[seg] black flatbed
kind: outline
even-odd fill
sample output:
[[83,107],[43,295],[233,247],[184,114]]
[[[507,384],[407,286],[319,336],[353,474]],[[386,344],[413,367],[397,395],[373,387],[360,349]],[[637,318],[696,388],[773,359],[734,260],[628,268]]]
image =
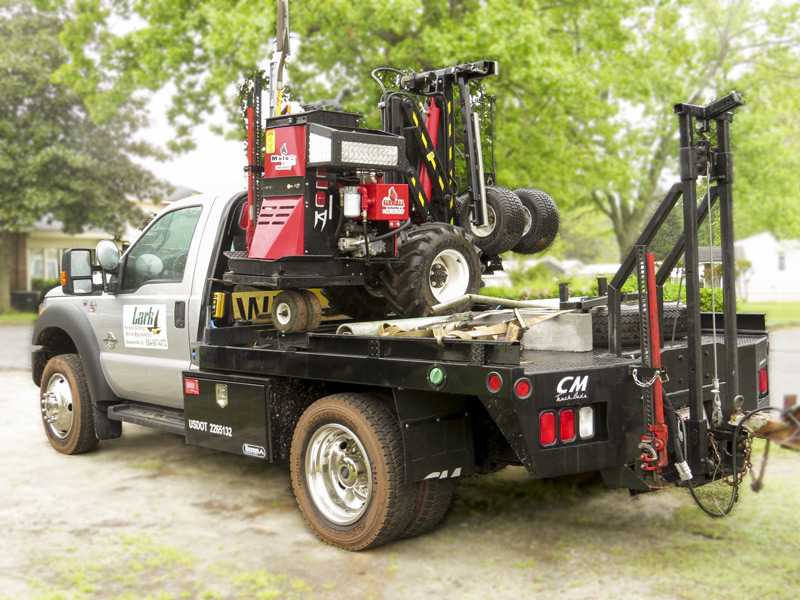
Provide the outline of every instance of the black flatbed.
[[[339,322],[328,322],[319,333],[282,334],[262,324],[207,330],[206,341],[197,348],[200,370],[253,376],[284,377],[382,387],[429,391],[476,396],[486,393],[486,377],[492,372],[498,372],[508,384],[495,396],[502,398],[512,398],[511,382],[523,376],[555,380],[558,374],[605,372],[610,382],[631,382],[630,370],[641,364],[639,348],[626,348],[620,356],[601,348],[586,352],[523,350],[518,342],[449,340],[439,343],[433,338],[340,335],[334,332]],[[666,386],[668,392],[680,395],[685,387],[683,357],[687,349],[686,340],[666,341],[663,351],[665,367],[676,375]],[[763,333],[744,333],[736,338],[741,353],[764,342],[767,336]],[[428,374],[433,367],[443,368],[447,374],[445,382],[439,386],[430,385]],[[703,352],[710,358],[713,354],[713,338],[709,331],[701,337]],[[724,338],[718,334],[718,358],[724,371]],[[748,387],[754,384],[755,374],[742,373],[742,384]],[[711,375],[708,371],[703,378],[705,387],[711,385]]]

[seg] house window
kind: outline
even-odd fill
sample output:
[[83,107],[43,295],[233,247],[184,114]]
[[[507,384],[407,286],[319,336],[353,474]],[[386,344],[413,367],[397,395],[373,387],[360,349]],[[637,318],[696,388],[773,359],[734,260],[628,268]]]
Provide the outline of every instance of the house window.
[[779,252],[778,257],[778,270],[781,271],[785,271],[786,269],[786,257],[784,252]]
[[28,251],[28,266],[29,288],[32,288],[35,280],[57,280],[59,276],[60,262],[62,250],[57,248],[30,248]]

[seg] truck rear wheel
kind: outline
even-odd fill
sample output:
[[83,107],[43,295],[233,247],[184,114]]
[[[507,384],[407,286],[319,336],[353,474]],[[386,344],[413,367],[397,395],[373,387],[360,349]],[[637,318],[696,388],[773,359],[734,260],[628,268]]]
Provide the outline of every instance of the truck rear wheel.
[[292,488],[302,514],[314,533],[327,543],[352,551],[368,549],[394,540],[405,532],[414,515],[417,485],[404,483],[404,454],[398,420],[380,399],[368,395],[343,393],[324,397],[308,407],[299,420],[294,431],[290,454],[290,467]]
[[79,356],[75,354],[63,354],[51,358],[47,363],[42,373],[40,393],[41,416],[45,432],[52,447],[59,452],[65,454],[81,454],[95,449],[98,444],[94,423],[93,409],[86,379]]
[[420,482],[418,486],[414,517],[404,532],[402,537],[407,538],[427,533],[437,527],[444,518],[452,505],[456,484],[454,480],[429,479]]
[[388,303],[402,316],[413,317],[428,316],[435,305],[453,300],[465,294],[473,294],[479,292],[481,279],[480,264],[477,249],[465,236],[463,230],[452,225],[441,223],[431,223],[421,225],[411,230],[407,238],[400,246],[400,261],[388,267],[383,276],[384,294]]

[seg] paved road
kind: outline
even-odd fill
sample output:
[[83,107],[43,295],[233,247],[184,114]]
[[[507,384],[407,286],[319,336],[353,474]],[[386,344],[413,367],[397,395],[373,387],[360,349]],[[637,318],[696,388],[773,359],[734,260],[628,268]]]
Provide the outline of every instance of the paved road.
[[793,394],[800,398],[800,328],[792,328],[775,331],[770,336],[770,396],[773,405],[782,407],[784,395]]
[[30,368],[30,353],[32,326],[28,325],[8,325],[4,326],[0,325],[0,369],[25,369]]

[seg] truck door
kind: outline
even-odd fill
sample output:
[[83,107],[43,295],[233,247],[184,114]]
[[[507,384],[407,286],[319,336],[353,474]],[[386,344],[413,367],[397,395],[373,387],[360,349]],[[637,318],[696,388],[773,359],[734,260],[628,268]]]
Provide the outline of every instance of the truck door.
[[178,407],[182,406],[181,372],[190,366],[189,328],[186,321],[191,288],[203,225],[203,205],[181,207],[162,214],[151,224],[124,256],[120,268],[118,291],[114,294],[104,294],[97,302],[97,326],[95,330],[101,350],[100,362],[109,384],[117,395],[125,399]]

